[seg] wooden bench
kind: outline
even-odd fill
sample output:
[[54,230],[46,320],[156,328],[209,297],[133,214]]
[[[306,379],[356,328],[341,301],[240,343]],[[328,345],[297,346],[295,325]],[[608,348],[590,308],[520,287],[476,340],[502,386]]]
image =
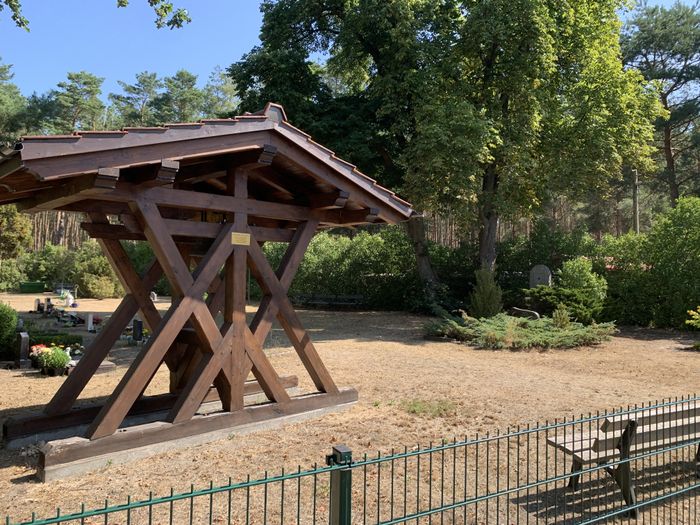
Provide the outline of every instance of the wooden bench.
[[292,298],[293,303],[305,306],[322,307],[333,307],[354,308],[362,305],[364,298],[360,295],[334,295],[312,294],[298,294]]
[[[590,464],[604,465],[614,461],[616,464],[605,469],[613,478],[621,490],[625,502],[631,506],[636,505],[634,481],[631,472],[631,461],[624,461],[656,450],[694,443],[700,438],[700,405],[695,401],[688,401],[658,408],[636,410],[630,413],[612,414],[602,419],[599,427],[586,433],[585,422],[576,426],[580,430],[547,439],[548,443],[572,457],[573,461],[569,486],[572,490],[576,490],[583,467]],[[700,445],[695,453],[696,474],[700,479]],[[637,517],[636,507],[628,511],[631,517]]]

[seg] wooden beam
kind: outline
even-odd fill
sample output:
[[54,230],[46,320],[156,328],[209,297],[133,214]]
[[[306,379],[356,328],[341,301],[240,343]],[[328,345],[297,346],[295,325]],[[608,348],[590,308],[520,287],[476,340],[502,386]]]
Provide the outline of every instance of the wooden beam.
[[313,345],[302,325],[287,296],[287,291],[272,269],[257,242],[251,242],[248,252],[251,270],[266,294],[271,296],[279,309],[277,317],[291,341],[311,378],[319,391],[333,393],[338,391],[337,387]]
[[84,199],[98,197],[114,190],[119,176],[119,170],[114,168],[100,168],[97,174],[85,176],[73,179],[61,186],[49,188],[38,193],[35,197],[22,201],[18,205],[19,209],[28,213],[53,209],[77,202]]
[[[3,439],[7,441],[79,425],[88,424],[96,417],[102,407],[96,399],[80,400],[89,406],[74,407],[67,412],[56,415],[39,414],[27,416],[10,417],[3,422]],[[143,396],[137,400],[127,416],[141,415],[169,410],[177,400],[177,394],[168,393],[149,396]],[[245,397],[262,393],[262,389],[256,380],[251,380],[245,382],[244,391]],[[298,378],[292,375],[280,377],[281,384],[287,389],[298,387]],[[214,402],[218,400],[218,393],[213,389],[207,395],[204,402]]]
[[[77,366],[61,385],[51,401],[45,406],[44,413],[51,415],[62,414],[69,410],[121,334],[124,329],[139,310],[139,301],[131,294],[127,294],[104,327],[100,331],[86,350],[85,354],[78,362]],[[157,262],[154,262],[144,276],[143,281],[144,287],[150,288],[155,285],[162,274],[162,270]]]
[[115,434],[93,441],[78,439],[67,441],[50,442],[43,448],[39,463],[44,468],[135,448],[224,429],[233,429],[237,426],[284,417],[288,415],[299,414],[327,407],[353,403],[357,401],[357,392],[353,389],[344,389],[335,394],[319,393],[296,397],[282,407],[276,404],[266,404],[247,407],[240,411],[198,416],[189,421],[178,424],[157,422],[126,428]]
[[310,207],[317,210],[322,210],[336,208],[344,208],[349,198],[350,195],[347,191],[339,190],[331,193],[312,195],[309,198]]

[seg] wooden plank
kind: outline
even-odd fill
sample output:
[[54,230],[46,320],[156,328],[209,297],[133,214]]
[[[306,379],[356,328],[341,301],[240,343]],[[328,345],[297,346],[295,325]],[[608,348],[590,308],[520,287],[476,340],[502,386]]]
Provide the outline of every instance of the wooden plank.
[[59,187],[52,187],[38,193],[34,197],[21,201],[17,205],[20,210],[27,213],[49,210],[64,206],[89,198],[95,198],[113,191],[118,177],[118,170],[101,168],[98,173],[74,178]]
[[[221,136],[201,137],[196,140],[186,140],[185,135],[176,141],[144,144],[141,136],[138,144],[129,144],[121,138],[118,150],[113,148],[94,151],[75,151],[69,155],[25,160],[25,166],[36,173],[40,173],[43,180],[55,179],[97,170],[101,166],[126,167],[149,164],[157,164],[166,158],[177,160],[187,157],[223,155],[259,149],[269,142],[269,133],[265,131],[253,131],[249,133],[230,134]],[[46,150],[45,143],[41,149]],[[25,150],[30,149],[25,144]]]
[[[7,418],[3,424],[3,439],[9,441],[46,432],[90,423],[103,407],[96,398],[94,400],[81,400],[81,402],[91,404],[91,406],[74,407],[67,412],[56,415],[39,414],[30,416]],[[138,398],[129,412],[128,416],[140,415],[169,410],[177,400],[177,394],[168,393]],[[264,393],[256,379],[245,382],[244,392],[245,396],[250,396]],[[298,378],[294,376],[281,376],[280,381],[286,389],[298,387]],[[218,400],[218,393],[212,389],[206,396],[204,402],[212,402]]]
[[247,424],[320,409],[326,407],[351,403],[357,401],[357,392],[353,389],[343,389],[337,394],[319,393],[296,397],[283,406],[268,404],[247,407],[243,410],[203,416],[195,416],[192,420],[178,424],[158,422],[126,428],[118,433],[94,440],[73,440],[69,443],[60,441],[47,443],[43,449],[39,465],[46,466],[56,465],[148,445],[155,443],[186,437]]
[[[247,245],[234,245],[232,254],[227,262],[225,283],[226,287],[224,319],[232,323],[232,338],[230,350],[230,376],[232,380],[230,410],[239,410],[243,408],[243,384],[247,376],[247,370],[244,376],[246,348],[246,342],[245,335],[248,328],[246,318],[247,264]],[[244,170],[234,168],[229,172],[228,186],[234,197],[244,199],[248,199],[248,173]],[[234,214],[234,232],[248,234],[248,218],[247,214],[239,212]],[[263,151],[263,156],[271,163],[275,152],[268,149]]]
[[[131,294],[127,294],[104,327],[100,331],[89,346],[73,371],[61,385],[52,399],[46,406],[44,410],[46,414],[53,415],[65,413],[69,410],[112,347],[128,324],[139,309],[139,301]],[[143,277],[144,286],[153,287],[163,273],[158,262],[154,262]]]
[[[233,328],[229,325],[225,325],[225,331],[220,340],[219,346],[213,352],[202,354],[185,387],[178,397],[176,402],[170,411],[166,420],[173,423],[179,423],[191,419],[199,408],[221,368],[224,353],[231,343]],[[241,387],[241,399],[243,396],[243,387]],[[221,402],[227,406],[226,400]]]
[[313,195],[309,196],[309,203],[311,208],[319,210],[345,207],[350,196],[349,192],[341,190],[338,190],[331,193]]
[[700,417],[700,406],[695,401],[691,402],[679,402],[679,405],[638,411],[628,414],[611,415],[606,417],[602,423],[601,428],[604,432],[624,430],[630,420],[635,420],[640,426],[644,426],[659,422],[692,417]]
[[292,343],[306,369],[319,391],[332,393],[337,392],[337,387],[303,327],[286,294],[286,290],[270,267],[268,262],[256,241],[252,242],[248,250],[251,266],[265,291],[271,295],[279,310],[277,317]]

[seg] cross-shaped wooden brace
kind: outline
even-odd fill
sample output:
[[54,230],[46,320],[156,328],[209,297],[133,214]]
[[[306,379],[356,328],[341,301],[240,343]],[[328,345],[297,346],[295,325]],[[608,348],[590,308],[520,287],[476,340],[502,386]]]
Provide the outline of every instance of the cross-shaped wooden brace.
[[[279,320],[319,391],[337,394],[337,388],[305,331],[286,294],[295,273],[318,224],[317,220],[310,220],[298,228],[277,273],[273,271],[247,225],[240,220],[223,224],[219,234],[193,273],[173,240],[155,202],[140,199],[130,205],[177,297],[170,309],[154,329],[151,339],[138,355],[88,430],[86,435],[93,440],[115,432],[134,403],[146,388],[181,330],[190,321],[201,344],[201,354],[166,419],[172,423],[180,423],[193,418],[213,383],[217,389],[224,409],[230,411],[243,409],[243,383],[251,371],[270,401],[283,404],[290,399],[277,374],[262,349],[275,317]],[[248,265],[265,294],[251,327],[247,325],[245,315],[245,278]],[[243,233],[250,236],[249,245],[233,245],[231,233]],[[223,296],[224,322],[219,329],[214,317],[221,308]],[[202,296],[219,280],[218,290],[205,302]],[[223,278],[219,278],[219,269],[224,266]]]

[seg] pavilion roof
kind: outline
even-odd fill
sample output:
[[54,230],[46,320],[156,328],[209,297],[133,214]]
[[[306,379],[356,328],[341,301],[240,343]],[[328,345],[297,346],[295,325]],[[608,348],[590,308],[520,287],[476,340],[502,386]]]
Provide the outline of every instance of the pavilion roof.
[[[79,131],[69,135],[25,136],[14,148],[0,150],[0,204],[15,202],[32,211],[32,201],[52,202],[49,196],[58,188],[83,187],[78,183],[106,168],[117,169],[120,176],[116,184],[139,184],[155,176],[157,169],[166,163],[179,165],[176,183],[195,191],[222,192],[223,183],[216,178],[226,176],[226,168],[232,164],[248,165],[255,159],[261,159],[268,153],[268,159],[251,180],[253,185],[250,197],[265,201],[308,205],[310,199],[339,192],[346,196],[348,210],[372,209],[377,221],[394,223],[409,219],[415,213],[409,204],[327,148],[313,141],[311,137],[288,122],[283,107],[270,102],[261,113],[243,115],[226,119],[206,119],[193,123],[179,123],[156,127],[132,127],[117,131]],[[41,209],[53,209],[45,203]]]

